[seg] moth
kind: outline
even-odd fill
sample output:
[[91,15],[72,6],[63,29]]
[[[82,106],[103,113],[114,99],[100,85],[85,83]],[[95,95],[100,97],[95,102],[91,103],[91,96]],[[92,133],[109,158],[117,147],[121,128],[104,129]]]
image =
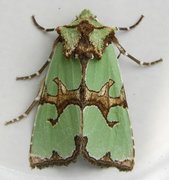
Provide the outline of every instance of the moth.
[[[118,59],[121,54],[127,57],[138,64],[147,66],[155,64],[162,61],[161,59],[151,62],[144,62],[140,61],[126,51],[119,42],[115,34],[119,31],[128,31],[136,27],[144,17],[142,15],[134,25],[127,27],[110,27],[102,25],[90,11],[86,9],[82,11],[78,17],[68,25],[60,26],[56,28],[45,28],[38,24],[34,16],[32,16],[34,25],[40,30],[46,32],[56,31],[59,35],[54,42],[51,54],[43,66],[35,73],[28,76],[18,77],[17,80],[22,80],[31,79],[40,75],[47,66],[49,66],[48,71],[41,85],[39,92],[37,96],[27,110],[21,115],[10,121],[6,122],[6,124],[17,122],[24,118],[29,114],[33,107],[38,106],[31,139],[30,152],[30,167],[42,168],[53,165],[67,165],[75,160],[80,153],[91,163],[103,167],[108,167],[112,166],[124,171],[133,170],[135,152],[133,134],[127,109],[128,107],[123,84],[119,70],[118,63]],[[120,53],[117,59],[114,49],[115,45]]]

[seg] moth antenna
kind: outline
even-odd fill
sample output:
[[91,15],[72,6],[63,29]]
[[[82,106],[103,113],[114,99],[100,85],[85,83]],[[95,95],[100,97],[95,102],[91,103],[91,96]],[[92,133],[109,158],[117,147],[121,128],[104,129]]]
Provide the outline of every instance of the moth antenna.
[[144,15],[141,15],[139,19],[137,20],[139,21],[137,21],[132,25],[128,27],[116,27],[115,30],[118,31],[128,31],[134,28],[139,25],[142,20],[144,17]]
[[34,15],[32,15],[32,20],[35,26],[40,30],[44,32],[50,32],[55,31],[55,28],[45,28],[39,24],[36,20]]

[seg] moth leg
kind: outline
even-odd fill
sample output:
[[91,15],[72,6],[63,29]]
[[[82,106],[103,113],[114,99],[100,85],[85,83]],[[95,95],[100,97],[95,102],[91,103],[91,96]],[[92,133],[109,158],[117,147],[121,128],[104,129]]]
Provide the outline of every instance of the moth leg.
[[15,118],[11,120],[6,122],[5,125],[8,125],[19,121],[28,116],[28,115],[34,107],[39,101],[38,98],[40,97],[37,96],[28,108],[24,113]]
[[117,57],[117,59],[119,59],[122,53],[120,51]]
[[157,60],[151,62],[147,62],[141,61],[136,58],[130,54],[128,53],[127,52],[120,44],[116,38],[114,36],[114,41],[112,42],[114,42],[116,46],[119,50],[121,53],[122,54],[130,58],[131,60],[140,65],[148,66],[153,65],[155,64],[163,61],[161,58]]
[[55,28],[45,28],[38,24],[36,20],[34,15],[33,14],[32,19],[34,24],[38,29],[42,31],[47,32],[55,31]]
[[25,80],[29,79],[29,80],[34,78],[35,77],[42,75],[41,74],[44,70],[49,64],[50,63],[54,53],[54,49],[58,41],[58,39],[55,40],[57,41],[55,41],[53,46],[52,51],[50,54],[49,58],[48,59],[45,63],[37,72],[30,75],[29,76],[17,77],[16,80]]
[[31,111],[40,101],[40,99],[44,85],[44,79],[41,84],[41,86],[38,94],[34,100],[31,104],[26,110],[24,113],[13,119],[9,121],[5,122],[5,125],[7,125],[20,121],[28,116]]
[[48,65],[49,64],[51,59],[49,58],[45,63],[37,72],[32,74],[28,76],[18,77],[16,77],[16,80],[22,80],[33,79],[35,77],[40,76],[43,71]]
[[128,27],[117,27],[115,28],[117,32],[118,31],[128,31],[134,28],[139,25],[142,20],[144,17],[142,14],[141,16],[138,20],[137,22],[132,25]]

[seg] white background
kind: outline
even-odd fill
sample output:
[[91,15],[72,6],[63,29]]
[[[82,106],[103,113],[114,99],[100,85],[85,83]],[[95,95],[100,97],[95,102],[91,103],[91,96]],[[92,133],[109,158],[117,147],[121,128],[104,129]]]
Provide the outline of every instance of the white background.
[[[66,180],[64,179],[83,180],[109,180],[113,179],[118,180],[169,180],[169,77],[169,0],[136,0],[76,0],[14,0],[8,1],[4,0],[0,0],[0,180],[25,180],[29,179],[34,180]],[[114,168],[101,169],[93,166],[87,162],[80,158],[74,163],[67,167],[57,167],[40,170],[35,169],[31,170],[28,159],[29,147],[33,121],[34,119],[36,108],[31,113],[28,118],[21,122],[7,127],[2,124],[6,121],[14,118],[25,110],[35,97],[39,88],[40,81],[46,73],[43,73],[42,77],[29,81],[15,81],[15,77],[19,75],[26,75],[37,71],[46,60],[50,52],[53,42],[56,37],[56,33],[44,33],[39,31],[33,26],[30,16],[35,13],[37,19],[40,24],[46,27],[54,27],[70,23],[84,8],[90,9],[98,18],[104,24],[110,26],[126,26],[130,25],[138,19],[142,13],[145,15],[143,22],[135,29],[130,32],[118,33],[117,36],[122,45],[132,54],[140,59],[150,61],[162,57],[165,62],[151,67],[140,67],[122,55],[120,61],[120,65],[126,91],[134,134],[136,147],[136,162],[133,171],[129,172],[120,172]]]

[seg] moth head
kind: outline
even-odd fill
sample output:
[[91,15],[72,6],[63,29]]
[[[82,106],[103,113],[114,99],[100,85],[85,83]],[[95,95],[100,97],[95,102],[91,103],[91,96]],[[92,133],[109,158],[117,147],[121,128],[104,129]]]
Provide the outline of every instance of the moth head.
[[72,21],[73,22],[69,25],[76,25],[83,21],[87,21],[91,24],[98,27],[101,26],[102,26],[102,24],[98,22],[95,15],[93,15],[91,11],[86,9],[85,9],[78,15],[80,16],[76,16],[76,19]]
[[78,19],[96,19],[96,16],[93,15],[90,10],[84,9],[77,18]]
[[64,48],[64,52],[65,56],[69,58],[70,57],[72,56],[77,57],[80,59],[92,59],[93,57],[96,59],[101,59],[102,56],[106,47],[111,43],[112,43],[114,36],[114,29],[103,25],[99,22],[96,20],[96,16],[95,16],[88,10],[84,9],[76,18],[73,22],[68,25],[62,26],[57,28],[57,31],[60,36],[61,41],[63,42]]

